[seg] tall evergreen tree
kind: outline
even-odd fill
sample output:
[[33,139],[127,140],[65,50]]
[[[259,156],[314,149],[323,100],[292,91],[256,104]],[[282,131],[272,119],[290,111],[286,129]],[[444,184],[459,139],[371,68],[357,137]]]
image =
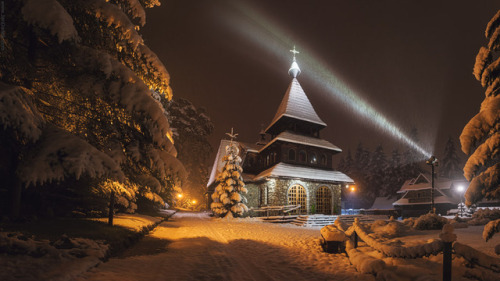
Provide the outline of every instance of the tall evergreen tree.
[[[21,187],[32,185],[51,185],[54,181],[79,180],[90,178],[91,189],[106,196],[114,193],[135,195],[149,201],[164,203],[159,195],[172,190],[179,184],[179,175],[183,173],[182,165],[177,160],[168,118],[160,101],[170,100],[172,96],[169,74],[157,56],[147,47],[138,31],[145,23],[145,7],[152,7],[160,3],[156,0],[127,1],[123,0],[97,0],[81,1],[59,0],[13,0],[6,3],[7,7],[5,33],[11,36],[2,37],[3,49],[0,53],[0,126],[2,134],[0,146],[10,150],[7,159],[0,159],[1,167],[8,167],[0,174],[2,182],[7,182],[12,193],[13,213],[18,212]],[[116,180],[124,184],[115,184]]]
[[241,176],[242,170],[240,164],[242,160],[239,154],[239,150],[235,142],[231,141],[230,145],[226,146],[226,155],[222,158],[225,163],[222,170],[216,180],[218,184],[215,189],[214,193],[212,195],[213,202],[210,207],[217,217],[237,217],[249,210],[245,204],[246,200],[242,193],[247,193],[247,189],[244,187],[244,183]]
[[452,179],[456,178],[462,174],[459,156],[457,154],[457,150],[453,138],[449,137],[446,144],[444,151],[444,155],[443,156],[440,164],[440,168],[441,176]]
[[473,72],[476,78],[486,90],[484,99],[481,105],[480,112],[472,118],[464,128],[460,138],[462,151],[469,156],[464,169],[464,175],[470,182],[469,187],[465,194],[467,206],[479,201],[483,198],[490,199],[500,199],[500,60],[498,51],[500,48],[500,11],[498,11],[495,16],[491,19],[486,28],[485,35],[489,41],[487,47],[481,47],[477,56]]
[[[408,147],[404,152],[402,158],[402,173],[406,180],[417,177],[423,171],[419,164],[424,160],[420,154],[411,147]],[[419,143],[418,131],[414,126],[409,133],[410,138],[414,143]]]
[[403,177],[403,171],[401,155],[398,149],[394,149],[392,152],[391,157],[389,164],[388,179],[388,185],[387,196],[396,197],[396,193],[401,187],[405,180],[408,180]]
[[188,100],[180,98],[181,99],[174,99],[168,106],[168,110],[176,148],[178,152],[178,158],[183,164],[189,174],[188,180],[183,186],[183,190],[188,192],[192,197],[200,199],[204,198],[206,190],[206,185],[208,178],[208,172],[209,166],[208,162],[212,148],[208,140],[214,128],[212,122],[203,108],[197,108]]
[[388,166],[386,156],[383,149],[382,145],[378,145],[375,150],[371,155],[371,158],[366,170],[368,174],[367,181],[368,187],[367,194],[371,199],[380,196],[386,196],[387,192],[387,185],[385,176],[388,170]]

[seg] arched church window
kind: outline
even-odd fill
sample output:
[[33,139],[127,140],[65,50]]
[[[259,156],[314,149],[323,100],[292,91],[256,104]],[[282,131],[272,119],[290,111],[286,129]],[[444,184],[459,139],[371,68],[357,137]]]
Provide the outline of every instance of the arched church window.
[[327,165],[327,158],[325,154],[322,154],[321,156],[321,160],[320,161],[322,162],[319,162],[323,165]]
[[291,161],[295,161],[296,159],[296,153],[294,149],[290,149],[288,152],[288,160]]
[[330,190],[327,186],[321,186],[316,192],[317,213],[322,214],[332,214],[332,194]]
[[312,152],[312,153],[309,154],[309,163],[312,164],[317,164],[317,158],[316,154]]
[[302,150],[299,152],[299,161],[302,162],[306,162],[306,152]]
[[289,188],[287,196],[289,205],[296,205],[300,204],[301,206],[297,211],[293,211],[296,213],[305,214],[307,214],[307,204],[306,206],[307,196],[306,191],[304,187],[300,185],[296,184],[297,185],[294,185]]

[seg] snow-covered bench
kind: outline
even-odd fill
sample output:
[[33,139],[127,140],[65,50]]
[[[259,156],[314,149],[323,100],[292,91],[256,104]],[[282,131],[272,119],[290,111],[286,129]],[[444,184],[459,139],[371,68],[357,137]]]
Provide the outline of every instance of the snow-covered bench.
[[330,253],[338,253],[345,252],[345,242],[347,238],[344,232],[338,229],[336,225],[328,225],[320,229],[321,235],[323,239],[322,246],[324,251]]

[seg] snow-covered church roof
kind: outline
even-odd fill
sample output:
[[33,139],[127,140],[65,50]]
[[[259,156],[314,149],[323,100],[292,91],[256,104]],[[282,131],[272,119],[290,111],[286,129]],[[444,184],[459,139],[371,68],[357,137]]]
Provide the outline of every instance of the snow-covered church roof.
[[315,111],[313,107],[297,79],[298,78],[293,78],[275,115],[270,124],[266,129],[266,132],[280,119],[285,116],[297,119],[306,121],[326,127],[326,123],[321,120]]
[[266,148],[273,143],[277,141],[283,141],[291,143],[301,144],[316,147],[322,148],[339,152],[343,151],[338,147],[331,143],[326,140],[307,136],[297,134],[290,132],[286,131],[281,133],[263,147],[262,147],[260,151],[264,150]]
[[253,179],[257,181],[269,177],[276,177],[297,178],[313,180],[321,181],[338,182],[353,183],[354,181],[348,176],[339,171],[325,170],[314,168],[299,166],[294,165],[280,162],[272,167],[262,172]]

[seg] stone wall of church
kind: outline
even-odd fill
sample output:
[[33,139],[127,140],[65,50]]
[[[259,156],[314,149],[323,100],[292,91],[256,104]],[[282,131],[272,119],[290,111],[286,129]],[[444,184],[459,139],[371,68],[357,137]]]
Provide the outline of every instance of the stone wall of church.
[[[274,178],[267,181],[259,185],[263,193],[263,204],[267,204],[273,206],[283,206],[289,204],[287,195],[290,188],[295,185],[299,185],[305,188],[307,197],[306,204],[307,213],[311,213],[311,208],[313,205],[317,206],[316,199],[316,192],[321,186],[326,186],[330,189],[332,196],[332,214],[335,212],[340,214],[341,206],[341,186],[337,184],[325,183],[303,180],[280,179]],[[255,192],[251,196],[255,198],[249,199],[256,206],[258,206],[259,200],[259,195],[258,188],[255,188]],[[265,198],[268,194],[269,198]]]
[[244,195],[247,199],[247,201],[246,206],[249,208],[258,208],[259,206],[259,194],[260,196],[259,189],[260,187],[257,185],[253,183],[250,183],[245,185],[248,191],[246,195]]

